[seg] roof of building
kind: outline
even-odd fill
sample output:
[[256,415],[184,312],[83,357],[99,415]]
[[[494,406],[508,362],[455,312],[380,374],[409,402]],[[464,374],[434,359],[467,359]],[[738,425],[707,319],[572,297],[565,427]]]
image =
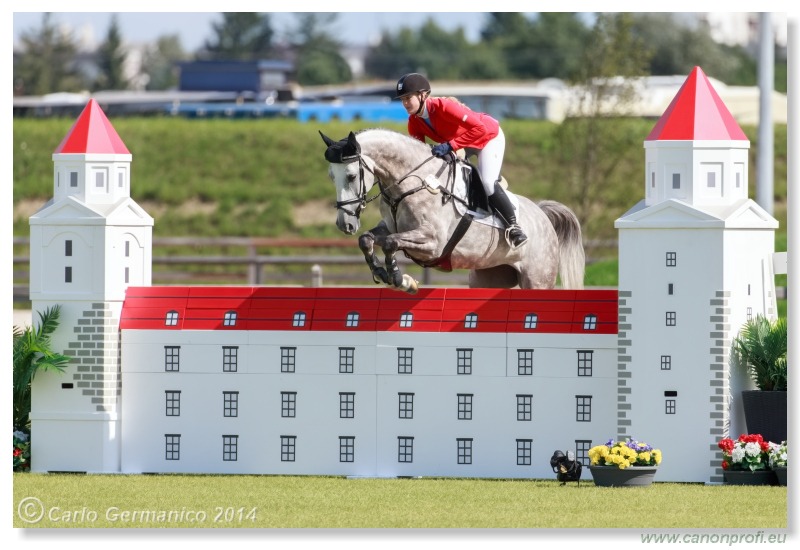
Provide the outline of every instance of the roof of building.
[[53,154],[131,154],[100,107],[97,101],[91,98],[72,127],[56,149]]
[[414,296],[383,288],[316,288],[217,286],[180,287],[128,287],[123,307],[120,328],[124,330],[172,330],[361,331],[536,333],[580,333],[617,334],[618,291],[614,290],[528,290],[445,288],[424,288]]
[[688,140],[749,140],[746,136],[717,93],[700,67],[695,67],[685,81],[678,92],[645,141]]

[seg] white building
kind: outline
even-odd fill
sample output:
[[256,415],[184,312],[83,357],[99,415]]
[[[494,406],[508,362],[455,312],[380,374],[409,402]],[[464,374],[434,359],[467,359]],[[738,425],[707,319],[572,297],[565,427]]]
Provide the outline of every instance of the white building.
[[158,472],[553,478],[548,459],[554,450],[574,449],[585,462],[588,449],[611,438],[631,436],[660,448],[664,455],[659,481],[722,481],[715,441],[741,430],[736,388],[746,383],[729,372],[728,351],[734,332],[749,315],[775,313],[771,258],[776,222],[747,197],[747,140],[699,68],[691,74],[646,141],[645,199],[615,223],[620,230],[620,291],[425,289],[415,296],[377,288],[159,287],[150,286],[151,220],[128,196],[130,154],[96,104],[91,102],[55,154],[54,199],[31,219],[31,292],[35,311],[57,303],[67,310],[53,346],[74,356],[66,375],[40,374],[33,387],[33,471]]

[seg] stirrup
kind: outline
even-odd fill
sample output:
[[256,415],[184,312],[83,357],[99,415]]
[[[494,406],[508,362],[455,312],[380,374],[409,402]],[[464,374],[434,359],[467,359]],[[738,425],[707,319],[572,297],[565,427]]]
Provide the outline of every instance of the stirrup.
[[[504,235],[505,239],[509,246],[513,250],[519,248],[528,242],[528,238],[519,225],[513,224],[506,228]],[[512,231],[518,232],[516,239],[512,241],[511,235]]]

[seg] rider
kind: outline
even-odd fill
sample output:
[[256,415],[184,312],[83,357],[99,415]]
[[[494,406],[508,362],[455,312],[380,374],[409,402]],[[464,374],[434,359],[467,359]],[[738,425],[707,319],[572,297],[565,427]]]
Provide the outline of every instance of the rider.
[[506,224],[508,240],[513,249],[527,243],[527,237],[517,222],[514,208],[500,183],[500,171],[504,155],[505,139],[498,122],[488,114],[475,112],[453,98],[430,97],[430,83],[422,74],[410,73],[401,77],[397,83],[396,94],[409,114],[408,131],[411,136],[423,142],[426,136],[439,144],[432,147],[432,154],[438,157],[445,157],[452,151],[465,148],[468,154],[478,154],[478,169],[490,206]]

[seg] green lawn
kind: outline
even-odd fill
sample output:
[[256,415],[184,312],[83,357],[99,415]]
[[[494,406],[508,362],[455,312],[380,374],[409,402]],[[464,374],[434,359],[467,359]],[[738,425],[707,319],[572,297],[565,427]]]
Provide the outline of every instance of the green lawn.
[[102,527],[151,528],[155,527],[290,528],[490,528],[540,529],[629,528],[636,529],[695,528],[771,530],[787,528],[787,487],[707,486],[701,484],[655,483],[649,487],[627,488],[595,488],[588,471],[579,486],[573,483],[563,486],[554,480],[416,479],[349,479],[338,477],[297,476],[101,475],[14,473],[13,527],[97,528]]

